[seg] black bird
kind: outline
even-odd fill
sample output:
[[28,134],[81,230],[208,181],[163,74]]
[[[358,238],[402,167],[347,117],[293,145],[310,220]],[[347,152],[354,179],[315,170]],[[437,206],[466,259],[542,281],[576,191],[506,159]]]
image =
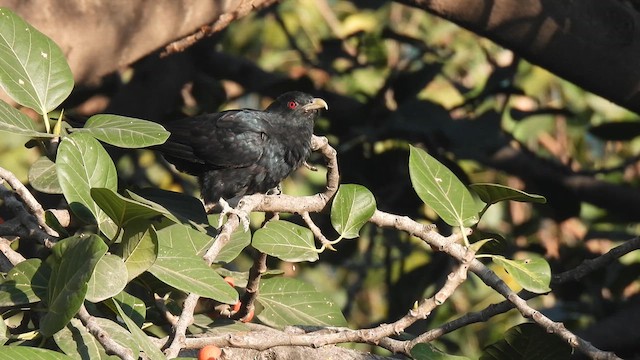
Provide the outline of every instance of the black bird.
[[311,152],[310,145],[314,124],[322,108],[328,109],[327,103],[319,98],[315,98],[308,94],[294,91],[282,94],[263,111],[248,109],[231,110],[181,119],[162,123],[171,134],[168,141],[154,148],[162,153],[166,160],[175,165],[178,170],[197,176],[201,187],[201,195],[207,207],[217,204],[227,207],[225,200],[256,193],[264,193],[278,186],[283,179],[304,164]]

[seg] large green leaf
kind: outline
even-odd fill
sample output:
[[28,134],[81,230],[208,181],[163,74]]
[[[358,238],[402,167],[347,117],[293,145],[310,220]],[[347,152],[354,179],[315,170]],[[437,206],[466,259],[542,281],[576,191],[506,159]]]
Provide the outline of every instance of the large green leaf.
[[259,320],[268,325],[281,328],[290,325],[344,326],[346,326],[346,321],[338,306],[333,302],[329,296],[319,292],[312,286],[299,280],[290,278],[277,277],[273,278],[263,279],[260,285],[259,295],[257,300],[265,308],[258,316]]
[[33,164],[29,170],[28,176],[30,184],[37,190],[44,193],[55,194],[62,194],[62,189],[58,177],[55,163],[45,156],[42,156]]
[[[105,212],[96,204],[91,195],[91,188],[106,188],[115,192],[117,188],[117,175],[115,166],[106,151],[98,141],[86,134],[73,134],[63,138],[58,150],[56,165],[59,181],[66,199],[75,214],[89,222],[95,221],[103,233],[110,238],[115,235],[117,227]],[[88,215],[88,211],[93,216]]]
[[7,8],[0,8],[0,86],[6,91],[9,96],[22,105],[33,109],[42,114],[48,113],[60,105],[69,95],[73,87],[73,79],[71,71],[61,50],[53,41],[33,27]]
[[123,290],[127,284],[127,269],[122,258],[112,254],[105,254],[97,264],[93,273],[88,283],[88,288],[86,296],[86,300],[96,303],[115,296]]
[[8,272],[5,279],[0,285],[0,306],[13,306],[26,304],[40,301],[46,294],[51,271],[48,265],[42,263],[42,260],[33,258],[35,259],[28,259],[19,263]]
[[448,224],[452,226],[471,226],[478,222],[478,214],[480,210],[472,195],[462,182],[456,177],[454,173],[424,151],[411,146],[410,151],[409,170],[412,184],[416,192],[423,202],[429,206]]
[[169,219],[177,223],[184,222],[192,222],[196,224],[202,224],[207,223],[207,216],[202,202],[192,196],[170,191],[153,188],[139,189],[136,194],[130,191],[126,191],[126,195],[132,199],[140,203],[145,204],[161,213]]
[[315,261],[319,259],[314,243],[314,237],[312,232],[308,229],[284,220],[269,221],[265,226],[257,230],[254,234],[252,242],[253,247],[260,251],[285,261],[295,262],[306,261]]
[[[4,131],[13,134],[17,134],[32,137],[50,137],[54,135],[38,131],[33,120],[27,116],[27,115],[12,107],[4,101],[0,100],[0,131]],[[1,64],[2,59],[0,59]]]
[[572,348],[564,341],[556,335],[548,333],[546,330],[535,324],[529,323],[524,323],[509,329],[505,334],[503,339],[486,347],[479,360],[564,360],[569,358],[572,352]]
[[202,258],[196,255],[199,250],[199,245],[202,240],[197,234],[202,234],[182,224],[176,224],[157,231],[159,247],[157,259],[148,271],[165,283],[182,291],[192,293],[226,303],[235,303],[239,297],[236,290],[228,285],[217,272],[207,265]]
[[132,337],[144,352],[147,357],[152,360],[165,360],[166,358],[159,348],[155,346],[155,345],[143,331],[138,327],[134,321],[130,319],[120,306],[117,301],[112,302],[116,308],[119,315],[124,321],[132,336]]
[[132,334],[123,327],[117,323],[111,320],[105,318],[95,317],[93,318],[103,330],[110,335],[111,338],[117,343],[124,347],[128,348],[133,351],[134,358],[138,359],[138,354],[140,350],[140,347],[137,342],[132,336]]
[[[159,245],[161,246],[173,248],[182,248],[198,257],[204,256],[204,254],[214,241],[214,235],[204,233],[184,224],[173,224],[167,221],[165,221],[157,226],[161,229],[157,231]],[[167,224],[171,224],[168,226],[162,226]]]
[[[243,227],[238,227],[231,235],[229,242],[224,246],[217,256],[215,260],[216,263],[228,263],[234,260],[251,242],[251,233],[248,231],[244,231]],[[204,255],[208,249],[207,245],[198,255],[204,256]]]
[[105,254],[108,249],[102,239],[95,235],[86,236],[75,236],[59,241],[52,249],[52,253],[47,259],[47,263],[51,266],[52,272],[49,280],[47,306],[47,310],[40,322],[40,331],[43,336],[51,336],[66,326],[70,320],[78,311],[83,303],[88,287],[88,282],[98,262]]
[[169,136],[169,132],[165,130],[163,126],[157,123],[140,119],[116,115],[106,114],[99,114],[93,116],[88,119],[83,128],[75,129],[74,132],[82,132],[87,133],[104,142],[112,145],[124,148],[138,148],[147,147],[164,143]]
[[492,256],[493,261],[497,264],[503,266],[506,271],[525,289],[534,293],[546,293],[552,290],[549,287],[551,276],[551,271],[548,262],[543,258],[532,254],[529,258],[522,260],[512,260],[496,255]]
[[331,222],[335,230],[339,233],[341,237],[348,239],[358,237],[361,228],[373,215],[376,209],[376,203],[373,194],[364,186],[352,184],[339,185],[340,186],[333,200],[331,211]]
[[544,196],[533,194],[529,194],[523,191],[499,184],[483,183],[470,184],[471,189],[476,192],[482,201],[488,204],[493,204],[502,201],[511,200],[513,201],[539,203],[546,203],[546,199]]
[[[124,291],[120,292],[120,293],[113,297],[113,300],[117,301],[120,306],[122,310],[128,317],[132,319],[137,326],[142,326],[146,317],[146,306],[144,302],[140,299]],[[106,302],[108,307],[109,306],[113,305],[114,312],[117,311],[113,302]]]
[[142,221],[131,224],[125,228],[119,250],[119,254],[124,260],[128,275],[127,282],[132,280],[150,268],[156,260],[158,252],[158,242],[155,230],[148,222]]
[[146,205],[125,197],[108,188],[91,188],[90,193],[93,200],[100,208],[107,215],[112,219],[115,224],[122,227],[126,226],[128,222],[138,222],[162,215],[161,212]]
[[64,328],[55,334],[53,338],[60,349],[66,354],[76,359],[86,360],[99,359],[101,358],[100,354],[101,346],[97,341],[95,337],[89,333],[85,326],[77,319],[71,319],[70,323]]
[[73,358],[61,353],[46,349],[22,346],[0,346],[0,360],[74,360]]

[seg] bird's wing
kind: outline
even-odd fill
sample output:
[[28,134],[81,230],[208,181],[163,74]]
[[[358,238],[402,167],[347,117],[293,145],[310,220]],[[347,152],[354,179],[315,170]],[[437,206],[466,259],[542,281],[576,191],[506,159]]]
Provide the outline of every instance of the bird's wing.
[[171,160],[179,162],[185,165],[201,165],[209,168],[234,168],[245,167],[255,163],[262,155],[269,125],[267,113],[255,110],[233,110],[220,113],[210,114],[174,121],[165,125],[171,133],[169,140],[159,148]]

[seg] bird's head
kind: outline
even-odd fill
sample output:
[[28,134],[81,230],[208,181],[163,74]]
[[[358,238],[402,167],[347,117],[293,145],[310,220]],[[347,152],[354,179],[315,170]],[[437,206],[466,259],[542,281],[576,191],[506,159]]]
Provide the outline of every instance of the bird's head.
[[275,101],[267,107],[266,111],[280,114],[288,118],[295,118],[300,119],[307,118],[313,120],[318,116],[320,108],[328,109],[328,104],[323,99],[314,97],[305,93],[296,91],[292,91],[283,94],[277,97]]

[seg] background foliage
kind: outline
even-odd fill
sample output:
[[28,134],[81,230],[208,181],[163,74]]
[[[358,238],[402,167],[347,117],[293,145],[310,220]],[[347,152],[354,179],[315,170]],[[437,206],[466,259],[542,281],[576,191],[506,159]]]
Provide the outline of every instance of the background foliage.
[[[21,304],[43,301],[49,309],[62,308],[40,318],[16,306],[15,292],[2,302],[2,316],[15,340],[36,344],[41,338],[24,336],[38,327],[43,335],[53,335],[69,321],[84,302],[91,314],[111,314],[112,319],[102,318],[103,327],[124,329],[113,321],[117,312],[131,333],[145,322],[145,332],[163,338],[170,328],[154,304],[153,294],[169,295],[166,306],[176,314],[187,291],[233,305],[239,294],[199,258],[209,248],[217,219],[209,219],[195,199],[147,188],[197,193],[193,178],[177,175],[150,150],[120,150],[146,147],[162,141],[166,134],[152,123],[137,121],[131,126],[131,117],[158,121],[208,111],[240,107],[263,108],[268,99],[290,88],[313,92],[326,99],[331,109],[316,127],[316,134],[326,135],[337,150],[342,184],[339,193],[345,205],[313,218],[328,239],[343,238],[332,252],[316,253],[312,234],[299,217],[286,215],[260,229],[265,214],[252,215],[253,239],[239,229],[218,259],[240,289],[254,260],[248,245],[270,254],[268,269],[277,270],[261,283],[258,320],[276,328],[308,316],[319,325],[344,325],[360,329],[394,321],[442,285],[454,262],[446,254],[426,250],[423,242],[407,234],[365,223],[375,208],[434,224],[447,236],[461,223],[471,226],[478,211],[485,211],[470,241],[494,237],[482,250],[513,259],[545,258],[554,274],[570,269],[637,235],[636,214],[611,199],[601,199],[570,186],[569,176],[580,176],[621,191],[637,187],[637,116],[552,75],[492,43],[422,11],[394,3],[341,1],[326,9],[310,1],[288,1],[232,23],[228,28],[180,54],[162,58],[153,55],[93,86],[78,84],[69,98],[68,68],[60,64],[56,91],[45,95],[33,89],[36,101],[13,99],[41,115],[58,108],[72,114],[115,113],[123,116],[96,115],[82,130],[69,130],[55,151],[47,146],[24,148],[29,139],[49,139],[56,123],[46,117],[34,127],[24,113],[41,119],[24,107],[21,114],[1,104],[3,116],[11,115],[17,125],[0,145],[0,165],[30,185],[45,209],[63,207],[60,197],[47,194],[61,191],[79,220],[95,219],[112,253],[106,256],[105,242],[91,234],[88,239],[69,233],[43,264],[34,259],[44,250],[20,243],[18,250],[30,258],[7,273],[5,278],[39,283]],[[603,270],[553,289],[552,294],[529,301],[532,306],[605,348],[613,348],[627,358],[637,354],[637,333],[613,331],[609,323],[637,312],[639,255],[631,253]],[[429,163],[420,169],[432,169],[443,162],[462,183],[499,183],[528,193],[498,192],[499,197],[524,201],[501,201],[484,209],[469,194],[462,195],[449,216],[416,186],[413,160]],[[433,344],[446,353],[475,358],[493,353],[482,349],[519,332],[529,334],[527,327],[511,328],[525,321],[517,312],[509,312],[439,337]],[[406,331],[415,335],[504,299],[471,275],[438,310]],[[303,168],[284,182],[284,193],[307,196],[323,190],[326,170],[320,164],[318,173]],[[55,305],[68,289],[44,272],[92,275],[82,296]],[[498,260],[487,263],[513,288],[544,292],[549,284],[518,280],[518,271]],[[342,311],[322,319],[328,309],[314,303],[311,315],[286,302],[289,293],[317,300],[316,291]],[[65,351],[68,338],[59,332],[45,346]],[[125,267],[129,288],[106,281]],[[49,41],[32,41],[36,53],[54,54]],[[212,321],[204,312],[189,329],[194,333]],[[106,173],[77,174],[76,170],[93,165]],[[64,330],[87,335],[75,319]],[[389,354],[378,346],[356,345],[374,353]],[[83,263],[64,264],[67,250]],[[6,203],[0,207],[0,215],[9,221],[11,213]],[[26,72],[39,71],[35,62],[24,65]],[[28,42],[25,34],[16,32],[16,43]],[[93,229],[82,224],[62,231]],[[62,166],[52,170],[53,153]],[[52,171],[58,175],[59,190],[51,179]],[[277,307],[291,309],[287,319]],[[348,208],[358,198],[362,208]],[[48,287],[47,299],[36,291]],[[93,341],[97,354],[105,351]],[[428,150],[429,156],[409,144]]]

